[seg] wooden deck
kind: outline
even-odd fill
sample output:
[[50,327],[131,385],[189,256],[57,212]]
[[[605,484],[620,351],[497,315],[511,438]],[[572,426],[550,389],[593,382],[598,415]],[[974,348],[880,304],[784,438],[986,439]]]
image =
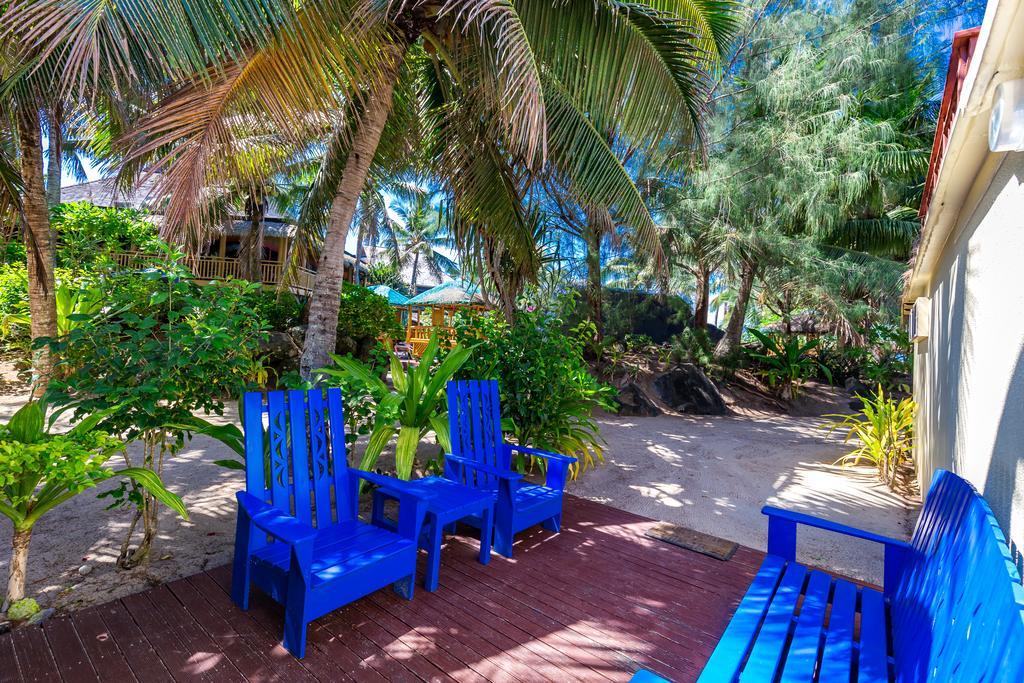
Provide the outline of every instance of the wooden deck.
[[641,534],[653,521],[592,502],[567,496],[563,533],[556,536],[540,529],[519,535],[513,561],[495,555],[487,567],[476,563],[476,540],[460,537],[449,539],[442,560],[440,591],[430,594],[418,587],[414,601],[406,602],[389,591],[380,591],[311,624],[307,658],[295,661],[279,644],[283,622],[281,607],[256,592],[250,612],[240,612],[228,597],[229,567],[218,568],[107,604],[49,620],[42,628],[28,628],[0,637],[0,681],[253,681],[450,681],[627,680],[636,669],[646,666],[676,681],[695,680],[760,563],[763,554],[742,547],[727,563],[648,539]]

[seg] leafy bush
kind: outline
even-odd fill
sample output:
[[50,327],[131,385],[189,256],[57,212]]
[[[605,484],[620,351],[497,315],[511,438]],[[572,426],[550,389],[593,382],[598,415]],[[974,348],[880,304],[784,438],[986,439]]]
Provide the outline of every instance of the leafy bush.
[[[6,263],[0,266],[0,321],[14,315],[28,315],[28,291],[26,265],[22,263]],[[13,328],[5,330],[3,336],[4,345],[8,347],[13,345],[24,344],[28,338],[28,329],[18,326]]]
[[406,480],[410,478],[418,446],[423,437],[433,430],[445,452],[450,450],[446,394],[447,384],[464,364],[470,355],[470,350],[458,345],[449,350],[435,366],[439,348],[439,340],[436,335],[431,338],[418,364],[405,369],[395,355],[391,356],[391,374],[393,390],[367,365],[350,357],[332,356],[337,367],[317,371],[332,384],[337,380],[356,380],[368,389],[376,405],[374,424],[367,447],[360,460],[360,469],[371,469],[386,446],[397,433],[395,460],[397,477]]
[[851,415],[829,415],[837,420],[830,425],[832,430],[847,429],[846,443],[855,438],[860,444],[856,449],[838,460],[836,464],[855,465],[866,460],[878,468],[880,478],[891,488],[895,487],[898,477],[902,476],[912,456],[913,444],[913,428],[916,405],[911,398],[895,399],[887,395],[883,387],[879,384],[877,391],[873,396],[859,396],[864,406],[859,412]]
[[123,251],[150,251],[155,249],[158,241],[156,225],[145,218],[147,213],[135,209],[99,207],[87,202],[59,204],[51,210],[51,225],[58,235],[59,243],[57,251],[58,264],[74,269],[85,268],[101,259],[109,258],[110,254]]
[[698,328],[687,328],[681,333],[672,338],[670,360],[677,363],[691,363],[699,366],[706,370],[712,367],[715,361],[714,352],[714,346],[706,330]]
[[[224,396],[237,396],[249,382],[263,380],[257,347],[264,332],[261,321],[249,304],[252,289],[260,285],[237,281],[217,283],[199,287],[189,282],[175,263],[137,273],[110,278],[108,307],[100,314],[83,321],[64,338],[51,342],[58,360],[59,379],[52,381],[50,391],[53,401],[74,406],[76,416],[117,408],[106,415],[100,426],[128,441],[140,440],[143,445],[142,466],[160,474],[165,460],[183,447],[194,422],[193,412],[223,414]],[[147,555],[156,533],[157,501],[134,485],[113,492],[114,504],[135,504],[136,510],[118,561],[121,567],[135,566]],[[144,524],[143,540],[129,557],[128,543],[139,520]]]
[[280,291],[264,288],[259,288],[252,291],[249,297],[249,304],[262,321],[265,329],[276,331],[284,331],[301,323],[301,316],[303,309],[303,304],[293,293],[286,291]]
[[107,461],[124,447],[123,441],[97,429],[97,424],[114,409],[85,417],[65,434],[51,434],[46,427],[46,408],[38,402],[28,402],[15,413],[6,425],[0,425],[0,512],[13,524],[12,553],[6,597],[8,601],[15,602],[24,597],[29,546],[34,526],[42,516],[79,493],[101,482],[114,477],[128,477],[157,499],[171,507],[187,519],[185,507],[180,498],[166,489],[160,479],[150,470],[130,467],[115,470],[107,466]]
[[687,326],[692,314],[689,304],[679,296],[668,296],[662,301],[658,296],[641,292],[607,290],[604,294],[603,314],[604,318],[604,335],[623,341],[630,335],[644,335],[654,343],[667,342],[673,335],[681,333]]
[[404,338],[404,333],[395,315],[395,309],[388,303],[387,299],[376,294],[364,287],[346,284],[342,291],[338,322],[336,354],[341,355],[351,355],[362,361],[368,360],[379,338],[385,337],[393,339]]
[[748,330],[762,345],[761,352],[750,352],[750,357],[760,364],[762,374],[769,386],[779,391],[780,395],[795,399],[804,380],[812,377],[820,371],[831,381],[830,371],[808,353],[818,345],[816,338],[805,341],[799,337],[776,334],[768,334],[755,329]]
[[[510,422],[515,440],[519,444],[577,456],[583,469],[603,459],[603,449],[598,425],[591,415],[596,407],[612,410],[611,389],[603,385],[592,375],[584,358],[584,349],[588,333],[593,331],[593,325],[585,323],[566,335],[561,319],[539,312],[522,311],[517,313],[513,325],[508,325],[494,312],[462,314],[455,327],[457,342],[472,347],[473,356],[457,375],[461,379],[499,379],[502,416]],[[573,467],[573,476],[579,473],[579,467]]]

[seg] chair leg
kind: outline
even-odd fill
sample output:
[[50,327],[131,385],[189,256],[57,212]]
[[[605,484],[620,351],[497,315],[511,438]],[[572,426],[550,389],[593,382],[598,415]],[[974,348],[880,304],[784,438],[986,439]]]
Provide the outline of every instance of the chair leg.
[[493,535],[493,547],[496,552],[508,558],[512,558],[512,550],[514,538],[512,510],[499,499],[494,510]]
[[396,593],[407,600],[412,600],[414,595],[415,574],[410,574],[410,575],[401,579],[393,584],[393,587]]
[[441,548],[443,540],[443,528],[438,522],[437,518],[434,517],[429,530],[429,537],[428,560],[424,586],[425,590],[432,592],[437,590],[439,583],[439,571],[441,552]]
[[251,577],[251,564],[249,556],[249,539],[251,530],[248,520],[243,519],[243,515],[239,514],[236,525],[236,539],[233,562],[231,595],[233,600],[240,609],[244,611],[248,610],[249,604]]
[[297,599],[286,601],[283,645],[294,656],[300,659],[304,657],[306,645],[307,625],[305,614],[304,596]]
[[547,530],[551,531],[555,533],[560,533],[561,512],[547,519],[542,522],[542,527]]
[[492,509],[483,510],[480,532],[480,541],[479,562],[484,565],[488,564],[490,560],[493,529],[492,517],[493,513]]

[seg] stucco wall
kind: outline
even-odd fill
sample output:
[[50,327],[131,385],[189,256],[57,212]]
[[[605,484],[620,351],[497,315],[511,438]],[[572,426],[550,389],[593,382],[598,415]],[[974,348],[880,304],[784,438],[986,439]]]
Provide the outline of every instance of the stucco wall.
[[915,394],[920,406],[917,425],[917,464],[923,487],[929,486],[931,472],[937,467],[951,469],[973,482],[989,501],[1004,531],[1020,547],[1024,547],[1024,153],[1006,154],[975,211],[959,219],[959,231],[945,247],[930,284],[931,321],[929,338],[915,347]]

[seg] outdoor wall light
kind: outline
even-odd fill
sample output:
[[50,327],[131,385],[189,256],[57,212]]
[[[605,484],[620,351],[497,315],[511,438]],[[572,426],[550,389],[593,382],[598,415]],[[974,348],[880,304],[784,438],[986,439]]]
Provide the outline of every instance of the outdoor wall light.
[[990,120],[988,141],[990,152],[1024,151],[1024,79],[1002,82],[995,88],[994,102]]

